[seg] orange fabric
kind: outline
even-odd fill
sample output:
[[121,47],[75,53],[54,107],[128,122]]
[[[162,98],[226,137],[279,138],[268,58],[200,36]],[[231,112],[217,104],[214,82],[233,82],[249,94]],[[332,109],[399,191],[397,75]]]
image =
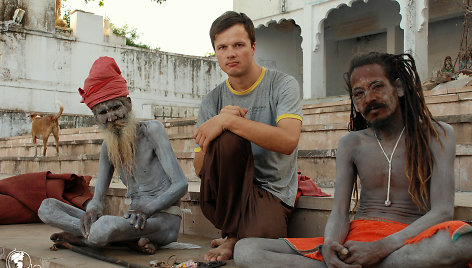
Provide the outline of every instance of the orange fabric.
[[84,89],[78,88],[79,92],[83,98],[81,102],[86,104],[91,110],[96,104],[122,96],[128,96],[129,93],[126,81],[123,77],[119,68],[114,59],[110,57],[100,57],[92,65],[89,75],[84,83]]
[[[408,226],[407,224],[381,219],[376,220],[356,220],[351,222],[349,233],[345,241],[351,240],[365,242],[376,241],[395,233],[403,229]],[[448,230],[451,235],[451,239],[456,240],[460,235],[468,232],[472,232],[472,226],[464,222],[458,221],[448,221],[431,227],[421,233],[417,236],[406,241],[405,244],[409,244],[416,243],[435,234],[440,230]],[[283,238],[291,247],[302,255],[306,257],[318,260],[323,262],[323,257],[321,253],[321,247],[324,241],[324,237],[319,237],[315,238]]]
[[80,176],[73,174],[53,174],[48,172],[30,173],[7,178],[0,180],[0,224],[10,224],[23,223],[40,222],[37,212],[43,200],[47,198],[54,198],[82,209],[85,209],[83,205],[86,201],[92,199],[92,194],[89,188],[91,176]]

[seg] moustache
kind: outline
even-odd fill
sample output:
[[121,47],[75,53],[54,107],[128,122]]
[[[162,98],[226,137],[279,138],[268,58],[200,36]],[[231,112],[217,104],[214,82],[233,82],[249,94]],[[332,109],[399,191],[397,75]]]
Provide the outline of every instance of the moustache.
[[375,102],[367,106],[365,110],[365,114],[368,114],[371,110],[380,108],[384,108],[387,106],[383,103],[377,103]]
[[120,119],[122,120],[116,120],[112,122],[107,122],[105,125],[105,126],[108,130],[112,131],[123,128],[124,127],[127,125],[127,120]]

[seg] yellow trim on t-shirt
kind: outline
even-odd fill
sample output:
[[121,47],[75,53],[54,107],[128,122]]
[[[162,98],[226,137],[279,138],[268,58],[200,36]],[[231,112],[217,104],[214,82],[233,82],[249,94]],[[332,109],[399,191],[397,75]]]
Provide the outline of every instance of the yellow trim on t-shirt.
[[195,147],[194,150],[195,153],[201,152],[202,151],[201,147]]
[[255,89],[260,83],[264,77],[266,71],[266,67],[262,67],[262,70],[260,75],[254,84],[248,89],[244,91],[237,91],[233,89],[229,81],[229,77],[226,81],[226,83],[231,92],[236,95],[244,95],[249,93]]
[[297,119],[301,121],[303,121],[302,117],[300,115],[294,114],[283,114],[279,116],[278,116],[276,120],[277,124],[281,119],[290,118]]

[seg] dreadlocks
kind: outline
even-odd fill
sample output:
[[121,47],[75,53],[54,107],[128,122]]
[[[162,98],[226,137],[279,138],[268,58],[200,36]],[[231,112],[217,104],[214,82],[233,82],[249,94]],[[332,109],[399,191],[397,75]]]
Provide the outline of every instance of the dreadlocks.
[[[406,156],[406,175],[409,181],[409,187],[408,191],[414,203],[421,209],[426,211],[429,207],[429,184],[432,174],[434,164],[434,158],[429,146],[432,137],[440,141],[438,132],[434,126],[435,123],[440,126],[426,106],[420,80],[418,75],[413,57],[409,54],[403,54],[395,55],[384,53],[371,52],[367,54],[356,56],[351,60],[349,72],[345,73],[344,76],[351,99],[351,111],[350,116],[349,131],[356,131],[368,128],[368,123],[359,112],[356,111],[352,100],[352,86],[350,82],[351,75],[355,68],[366,65],[375,64],[382,66],[388,79],[392,85],[398,78],[401,82],[405,94],[400,99],[400,103],[406,136],[405,140],[406,146],[406,151],[409,152]],[[357,181],[355,181],[354,188],[354,192],[357,201]]]

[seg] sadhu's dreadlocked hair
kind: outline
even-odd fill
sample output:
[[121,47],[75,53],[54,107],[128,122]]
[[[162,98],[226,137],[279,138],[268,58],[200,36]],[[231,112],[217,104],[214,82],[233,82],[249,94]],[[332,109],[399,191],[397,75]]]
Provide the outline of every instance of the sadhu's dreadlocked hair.
[[[349,127],[349,131],[356,131],[368,128],[368,123],[355,109],[352,100],[352,87],[350,83],[350,78],[354,69],[365,65],[376,64],[382,66],[388,79],[392,85],[398,78],[400,80],[404,91],[404,96],[400,98],[400,103],[406,136],[405,140],[406,146],[406,174],[409,181],[409,193],[412,199],[419,209],[425,210],[429,210],[429,184],[432,174],[434,164],[434,158],[429,146],[432,137],[440,141],[438,132],[433,124],[438,124],[426,106],[419,76],[417,72],[413,57],[409,54],[403,54],[395,55],[384,53],[371,52],[367,54],[356,56],[351,60],[349,72],[345,73],[344,76],[351,99],[351,110]],[[354,190],[357,200],[357,181],[355,181]]]

